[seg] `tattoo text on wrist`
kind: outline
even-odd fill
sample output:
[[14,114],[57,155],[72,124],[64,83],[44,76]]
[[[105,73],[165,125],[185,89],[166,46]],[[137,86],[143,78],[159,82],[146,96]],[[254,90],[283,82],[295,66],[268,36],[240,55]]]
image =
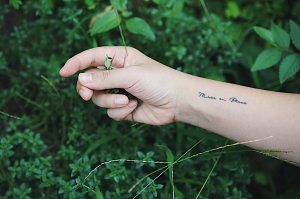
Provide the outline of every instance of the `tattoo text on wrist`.
[[198,97],[211,100],[214,100],[226,102],[240,104],[245,105],[248,103],[244,101],[240,101],[237,97],[231,97],[227,99],[220,97],[218,97],[205,94],[207,93],[201,92],[199,90],[198,95]]

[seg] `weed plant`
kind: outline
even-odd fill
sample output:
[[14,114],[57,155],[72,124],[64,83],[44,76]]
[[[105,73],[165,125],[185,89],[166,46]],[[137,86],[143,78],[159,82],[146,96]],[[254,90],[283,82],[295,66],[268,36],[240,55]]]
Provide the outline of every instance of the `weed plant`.
[[[122,122],[114,122],[107,117],[105,110],[97,108],[90,102],[83,102],[75,91],[76,76],[66,80],[59,77],[58,72],[63,63],[71,56],[88,48],[106,45],[130,45],[161,62],[182,71],[207,78],[277,91],[299,93],[300,79],[297,73],[280,80],[277,66],[256,72],[250,72],[257,56],[262,51],[275,46],[260,39],[253,30],[253,26],[270,27],[272,21],[290,34],[289,19],[299,24],[300,3],[296,1],[242,1],[233,1],[137,0],[129,1],[123,0],[101,1],[94,0],[76,1],[57,1],[51,0],[31,1],[11,0],[0,5],[0,90],[0,198],[7,198],[151,198],[294,198],[299,197],[299,168],[254,151],[199,128],[179,123],[163,126],[152,126]],[[294,53],[299,53],[297,44],[292,44],[289,49]],[[106,23],[105,19],[110,19],[110,23]]]

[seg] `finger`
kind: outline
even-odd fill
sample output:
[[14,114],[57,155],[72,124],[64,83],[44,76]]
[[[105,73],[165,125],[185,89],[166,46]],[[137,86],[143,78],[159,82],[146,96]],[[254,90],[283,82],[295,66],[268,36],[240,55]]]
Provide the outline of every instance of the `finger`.
[[126,106],[129,102],[129,100],[127,96],[120,94],[111,94],[105,93],[102,91],[95,91],[92,97],[92,101],[98,106],[106,108],[120,108]]
[[137,76],[133,74],[135,73],[133,67],[129,67],[131,68],[123,68],[111,70],[105,70],[99,71],[92,73],[80,73],[78,77],[79,82],[84,86],[90,89],[97,90],[102,90],[114,88],[122,88],[126,89],[132,87],[137,81]]
[[90,89],[82,85],[81,85],[79,81],[77,81],[77,87],[76,89],[78,93],[81,97],[83,100],[87,101],[91,99],[93,94],[93,90]]
[[136,100],[130,100],[127,106],[121,108],[109,109],[107,111],[108,116],[113,119],[118,121],[128,117],[135,109],[136,108],[138,103],[137,102]]
[[[79,83],[81,82],[77,81],[76,89],[78,93],[82,98],[82,99],[86,101],[90,100],[93,94],[93,90],[90,89],[86,87]],[[95,72],[98,70],[96,69],[93,69],[85,71],[86,73],[90,73]]]
[[67,77],[72,75],[78,71],[87,68],[91,66],[95,66],[104,65],[105,60],[107,55],[108,56],[112,58],[112,66],[115,67],[124,67],[125,61],[127,56],[126,51],[124,47],[116,46],[109,46],[105,47],[100,47],[87,50],[80,53],[74,56],[67,61],[60,71],[60,75],[64,77]]
[[[173,114],[171,113],[167,113],[158,109],[154,109],[149,106],[149,104],[142,103],[139,107],[135,109],[132,113],[125,117],[124,120],[133,121],[135,122],[148,124],[155,125],[161,125],[169,123],[170,123],[170,121],[176,122]],[[162,119],[162,118],[166,118],[167,119]],[[160,117],[155,117],[158,116]]]

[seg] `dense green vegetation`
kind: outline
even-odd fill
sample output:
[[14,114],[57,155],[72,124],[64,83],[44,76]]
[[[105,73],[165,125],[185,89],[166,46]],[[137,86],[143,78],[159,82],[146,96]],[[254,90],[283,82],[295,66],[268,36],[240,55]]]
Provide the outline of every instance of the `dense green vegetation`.
[[[66,0],[60,1],[48,0],[32,1],[10,0],[0,5],[0,112],[0,198],[134,198],[172,198],[173,190],[176,198],[224,198],[300,198],[300,171],[298,167],[261,154],[242,146],[227,147],[206,152],[205,151],[232,143],[227,140],[202,129],[179,123],[165,126],[152,126],[113,121],[106,116],[105,110],[97,108],[90,102],[83,102],[75,91],[76,76],[65,80],[59,77],[58,71],[67,59],[77,53],[89,48],[106,45],[130,45],[140,50],[149,56],[169,66],[199,76],[269,90],[300,93],[300,80],[298,71],[300,67],[300,26],[300,2],[289,0],[266,1],[234,0],[229,1],[145,0],[114,0],[110,1],[90,0],[78,1]],[[204,151],[204,153],[180,162],[176,160],[185,153],[185,158]],[[89,175],[96,166],[110,160],[119,160],[104,164]],[[174,164],[153,163],[153,161],[174,162]],[[166,171],[161,170],[148,176],[152,172],[165,166]],[[139,180],[145,178],[132,189]]]

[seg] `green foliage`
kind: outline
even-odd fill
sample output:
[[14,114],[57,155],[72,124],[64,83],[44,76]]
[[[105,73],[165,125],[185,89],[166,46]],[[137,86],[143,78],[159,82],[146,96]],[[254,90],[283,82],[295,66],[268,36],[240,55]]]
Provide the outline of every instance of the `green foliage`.
[[155,40],[155,36],[151,28],[146,21],[140,18],[136,17],[126,20],[126,26],[128,30],[129,31],[135,34],[139,34],[143,36],[152,40]]
[[270,30],[266,29],[266,28],[254,26],[254,31],[263,39],[272,44],[276,43],[275,42],[273,38],[273,36]]
[[84,0],[85,4],[88,10],[89,9],[90,10],[95,9],[97,4],[96,3],[94,0]]
[[[176,162],[185,153],[185,157],[223,145],[223,139],[202,129],[179,123],[161,127],[157,127],[112,121],[106,115],[105,110],[96,108],[91,102],[83,102],[77,95],[75,89],[76,77],[61,79],[58,75],[59,69],[69,57],[86,49],[100,45],[121,45],[123,41],[161,62],[176,69],[203,77],[273,90],[299,92],[300,82],[296,73],[299,68],[299,50],[298,27],[300,3],[295,1],[289,5],[284,1],[258,1],[252,4],[245,4],[238,1],[206,1],[208,14],[204,14],[202,5],[199,1],[173,0],[156,0],[134,1],[119,0],[103,1],[94,0],[76,1],[21,1],[11,0],[0,5],[0,99],[0,198],[132,198],[139,193],[138,198],[172,198],[173,192],[176,198],[195,198],[206,179],[210,178],[203,188],[200,198],[250,198],[251,194],[255,198],[295,198],[299,196],[297,172],[293,167],[276,160],[260,157],[255,160],[256,155],[239,152],[246,148],[234,148],[226,150],[216,164],[219,151]],[[281,54],[280,70],[282,86],[279,82],[277,69],[273,67],[252,74],[249,68],[259,51],[270,48],[280,50]],[[258,27],[254,29],[268,44],[261,43],[260,39],[248,31],[258,22],[264,27],[270,23],[271,18],[285,30],[290,19],[290,37],[292,42],[287,50],[282,48],[288,46],[287,37],[282,28],[274,26],[273,31]],[[117,159],[121,160],[105,164],[94,170],[101,163]],[[169,161],[177,164],[160,164],[155,161]],[[163,167],[167,170],[155,179],[163,171],[153,172]],[[203,141],[192,149],[192,146],[199,140]],[[123,26],[123,39],[119,32]],[[161,145],[166,146],[168,150],[161,149]],[[285,176],[285,171],[294,175]],[[284,81],[293,77],[293,81]],[[272,34],[278,34],[277,39]]]
[[122,10],[126,8],[127,0],[110,0],[111,4],[114,8],[118,10]]
[[280,65],[279,76],[280,74],[280,82],[282,83],[286,81],[286,80],[294,75],[299,71],[300,67],[300,59],[299,55],[293,54],[286,56],[283,60]]
[[15,9],[19,9],[22,4],[22,1],[20,0],[9,0],[9,4],[15,8]]
[[102,13],[101,13],[99,17],[98,17],[93,25],[91,30],[91,34],[93,35],[101,33],[106,32],[116,27],[120,24],[120,20],[119,17],[114,10],[109,10]]
[[[120,20],[119,15],[117,10],[119,10],[123,11],[126,7],[127,1],[123,0],[111,0],[111,3],[114,9],[116,9],[116,10],[112,10],[108,7],[106,11],[97,15],[94,23],[92,26],[91,30],[91,34],[93,35],[101,33],[106,32],[118,26],[119,26],[120,30],[121,31],[122,31],[120,27]],[[125,19],[125,23],[128,31],[135,34],[139,34],[151,40],[155,40],[155,35],[152,30],[148,23],[144,20],[138,17],[131,17],[133,18]],[[123,17],[128,17],[132,15],[127,12],[122,12]],[[124,39],[123,37],[123,33],[121,32],[122,39]]]
[[288,49],[290,44],[290,38],[288,33],[284,30],[275,24],[272,24],[271,28],[271,32],[276,45],[277,44],[280,47],[284,49]]
[[173,193],[175,192],[174,177],[174,156],[172,152],[168,147],[164,146],[165,151],[167,159],[168,169],[168,173],[170,182],[172,187],[172,191]]
[[226,17],[232,18],[236,18],[240,16],[240,11],[239,7],[237,3],[233,1],[229,1],[227,4],[227,6],[225,12]]
[[256,71],[266,69],[271,67],[277,64],[282,59],[279,69],[279,78],[281,85],[285,82],[290,78],[296,75],[300,68],[300,64],[299,62],[300,56],[295,49],[289,50],[291,39],[296,49],[297,47],[298,49],[300,40],[298,36],[296,36],[300,31],[300,27],[294,22],[290,20],[290,34],[286,31],[277,25],[272,22],[271,30],[266,29],[261,27],[254,27],[254,31],[262,38],[275,47],[276,48],[270,48],[265,50],[258,55],[255,62],[252,67],[251,71]]
[[280,61],[282,54],[282,53],[279,49],[273,48],[269,48],[271,49],[267,49],[260,53],[255,62],[252,68],[252,71],[255,71],[265,69],[270,67],[276,64]]
[[102,194],[98,186],[96,186],[96,199],[104,199]]
[[293,42],[293,43],[298,50],[300,50],[300,41],[299,37],[300,31],[300,26],[293,21],[291,19],[290,24],[291,31],[290,32],[291,38]]

